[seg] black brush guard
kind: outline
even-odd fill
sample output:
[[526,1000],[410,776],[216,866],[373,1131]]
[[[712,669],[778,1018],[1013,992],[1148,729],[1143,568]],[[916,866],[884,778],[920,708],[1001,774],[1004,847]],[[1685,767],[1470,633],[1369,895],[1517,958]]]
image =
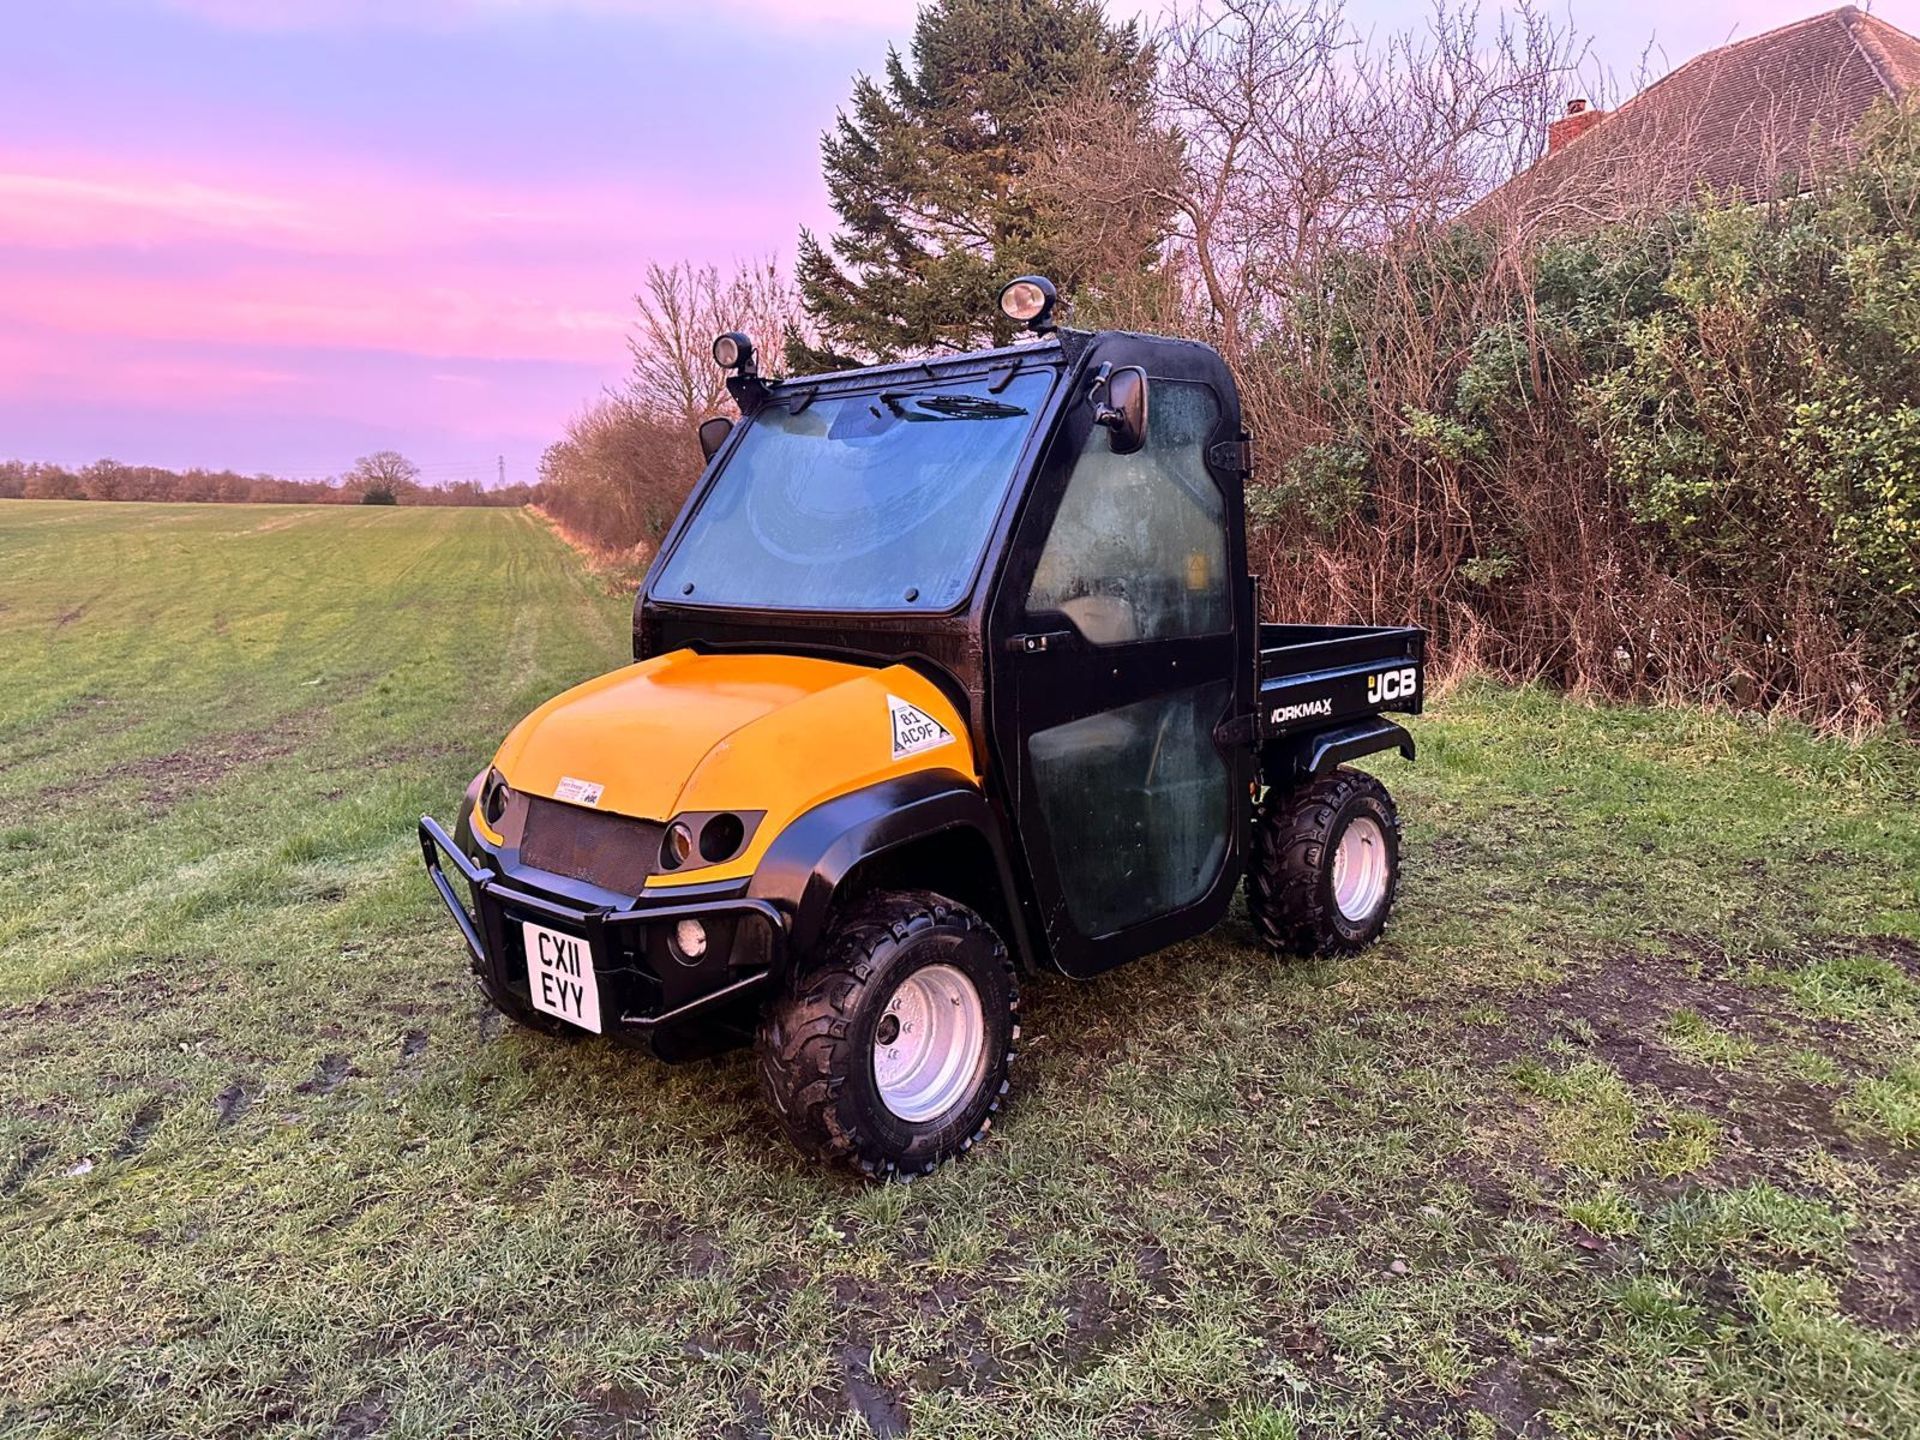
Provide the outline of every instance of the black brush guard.
[[[767,926],[765,954],[770,963],[660,1013],[642,1016],[623,1011],[615,1022],[621,1029],[643,1035],[701,1017],[763,988],[778,972],[786,923],[780,911],[765,901],[746,898],[720,898],[623,910],[569,906],[517,887],[492,870],[473,862],[434,819],[422,816],[418,835],[429,877],[457,925],[477,972],[486,971],[497,986],[518,990],[502,964],[509,952],[505,928],[514,914],[547,919],[584,937],[596,959],[644,949],[644,931],[686,919],[713,920],[717,918]],[[449,862],[472,891],[473,910],[462,902],[444,868]]]

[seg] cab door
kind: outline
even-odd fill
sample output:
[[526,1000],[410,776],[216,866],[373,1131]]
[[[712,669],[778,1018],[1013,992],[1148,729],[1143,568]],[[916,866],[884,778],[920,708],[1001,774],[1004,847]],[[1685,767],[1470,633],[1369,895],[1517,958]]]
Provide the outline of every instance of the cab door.
[[1056,966],[1072,975],[1088,975],[1204,930],[1223,917],[1241,872],[1250,801],[1251,749],[1232,737],[1254,706],[1252,591],[1246,581],[1237,396],[1223,364],[1201,347],[1103,336],[1081,376],[1105,363],[1143,366],[1149,375],[1147,442],[1134,454],[1116,455],[1084,392],[1071,398],[1023,509],[989,612],[994,742],[1032,884],[1033,906]]

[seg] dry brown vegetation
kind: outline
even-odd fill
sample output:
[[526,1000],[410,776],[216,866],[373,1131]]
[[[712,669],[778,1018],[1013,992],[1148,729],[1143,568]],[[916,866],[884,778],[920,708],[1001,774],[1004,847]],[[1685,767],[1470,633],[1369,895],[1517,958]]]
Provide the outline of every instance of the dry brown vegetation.
[[[1252,506],[1256,564],[1272,616],[1303,620],[1417,620],[1433,629],[1442,663],[1596,693],[1785,712],[1853,732],[1912,718],[1920,684],[1920,327],[1904,294],[1916,266],[1915,133],[1886,116],[1871,148],[1813,122],[1837,101],[1811,84],[1788,100],[1760,95],[1736,127],[1751,153],[1736,180],[1685,106],[1596,130],[1537,170],[1550,126],[1573,94],[1607,98],[1577,34],[1526,7],[1490,26],[1472,9],[1444,0],[1421,28],[1362,34],[1338,0],[1226,0],[1169,18],[1156,37],[1153,103],[1144,111],[1092,84],[1039,116],[1019,184],[1087,276],[1068,323],[1196,336],[1217,345],[1237,373],[1258,459]],[[658,536],[698,471],[692,426],[727,405],[706,347],[716,331],[746,329],[771,357],[800,315],[767,264],[729,276],[685,266],[650,270],[635,334],[632,387],[584,412],[543,472],[553,513],[615,548]],[[1702,195],[1701,173],[1719,174],[1730,189]],[[1715,72],[1709,91],[1742,83]]]
[[1145,196],[1169,217],[1155,274],[1080,297],[1076,321],[1206,337],[1233,365],[1257,444],[1254,545],[1267,608],[1278,618],[1331,621],[1416,619],[1432,628],[1443,663],[1606,694],[1786,711],[1852,731],[1911,717],[1915,705],[1920,558],[1915,317],[1902,289],[1912,273],[1914,130],[1889,113],[1841,141],[1808,125],[1835,102],[1811,84],[1789,104],[1761,95],[1736,129],[1754,158],[1720,195],[1698,189],[1710,143],[1681,113],[1619,127],[1635,144],[1588,139],[1530,175],[1567,96],[1597,91],[1577,36],[1528,9],[1488,31],[1470,9],[1443,3],[1420,33],[1363,37],[1335,1],[1226,0],[1174,18],[1159,35],[1158,124],[1142,134],[1122,112],[1061,108],[1048,125],[1048,151],[1028,178],[1055,202],[1125,218]]
[[675,420],[660,416],[629,395],[611,393],[590,404],[570,422],[565,437],[548,449],[541,462],[540,507],[568,532],[603,552],[638,554],[656,540],[675,514],[700,470],[699,450],[691,429]]
[[774,357],[782,338],[801,324],[798,309],[773,261],[742,264],[729,273],[688,263],[649,265],[630,341],[632,368],[626,385],[587,404],[542,458],[540,504],[565,530],[605,553],[638,558],[662,535],[700,472],[701,459],[694,433],[701,419],[733,411],[721,372],[710,357],[714,337],[734,329],[755,338]]

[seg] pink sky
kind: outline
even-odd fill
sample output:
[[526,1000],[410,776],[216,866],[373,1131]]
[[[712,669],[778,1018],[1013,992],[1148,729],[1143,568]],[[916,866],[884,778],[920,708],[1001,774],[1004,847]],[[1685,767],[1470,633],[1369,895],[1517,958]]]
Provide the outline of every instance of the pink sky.
[[[11,15],[0,93],[0,454],[80,464],[99,457],[310,476],[339,472],[364,451],[392,444],[414,457],[430,479],[491,478],[502,456],[510,479],[525,479],[570,412],[622,374],[632,293],[648,259],[717,261],[792,251],[798,226],[829,224],[816,147],[857,70],[874,70],[911,28],[910,0],[715,0],[695,8],[659,0],[66,0]],[[1679,7],[1620,0],[1574,19],[1596,34],[1599,59],[1625,75],[1656,32],[1674,63],[1735,33],[1752,34],[1818,8],[1772,0]],[[1356,2],[1355,18],[1381,28],[1421,15],[1415,0]],[[1911,4],[1876,7],[1891,22],[1914,28]]]

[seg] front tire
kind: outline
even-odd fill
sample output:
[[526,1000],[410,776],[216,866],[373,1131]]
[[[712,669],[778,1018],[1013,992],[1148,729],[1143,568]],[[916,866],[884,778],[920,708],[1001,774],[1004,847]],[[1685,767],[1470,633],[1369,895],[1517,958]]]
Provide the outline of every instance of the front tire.
[[1340,768],[1295,791],[1269,790],[1257,811],[1245,889],[1249,914],[1263,942],[1275,952],[1312,955],[1353,953],[1375,942],[1386,926],[1398,888],[1401,822],[1387,788],[1367,773]]
[[927,892],[879,892],[858,902],[829,926],[814,965],[796,973],[761,1025],[757,1048],[762,1088],[781,1125],[799,1149],[818,1158],[842,1161],[872,1176],[924,1173],[969,1149],[985,1135],[1004,1098],[1017,1030],[1018,984],[1004,943],[982,918],[957,903]]

